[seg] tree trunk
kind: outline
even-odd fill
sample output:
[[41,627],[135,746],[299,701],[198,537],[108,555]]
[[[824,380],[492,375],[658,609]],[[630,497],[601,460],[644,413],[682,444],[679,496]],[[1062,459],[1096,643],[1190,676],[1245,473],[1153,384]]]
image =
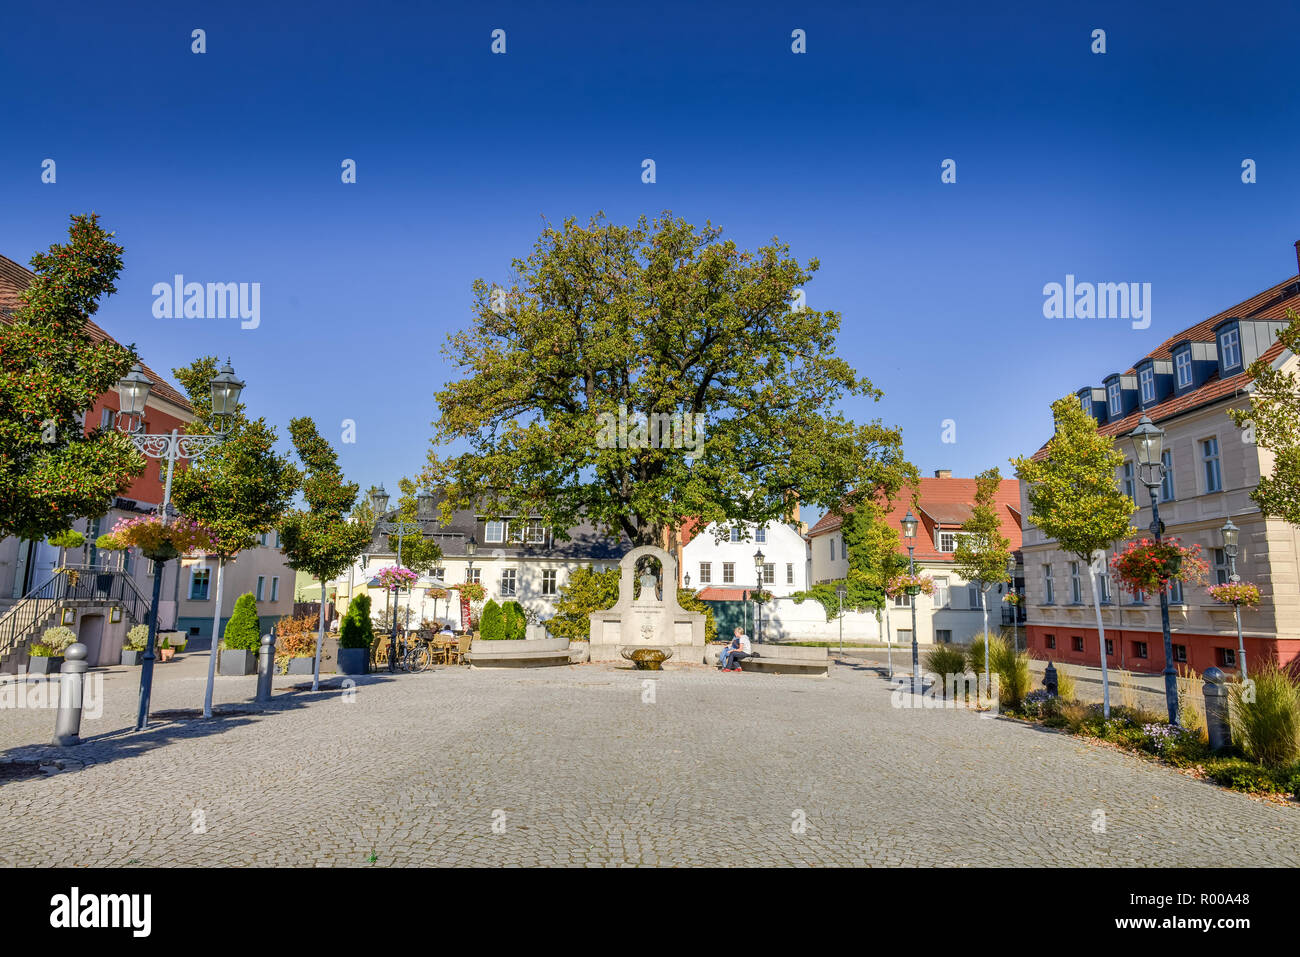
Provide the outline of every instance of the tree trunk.
[[326,583],[322,577],[318,635],[313,672],[313,685],[312,689],[314,692],[319,690],[320,663],[325,629],[325,617]]
[[[220,636],[220,619],[222,600],[223,578],[225,559],[219,556],[218,563],[213,624],[208,670],[204,700],[204,718],[212,718],[212,711],[215,674]],[[160,573],[156,568],[155,575]]]

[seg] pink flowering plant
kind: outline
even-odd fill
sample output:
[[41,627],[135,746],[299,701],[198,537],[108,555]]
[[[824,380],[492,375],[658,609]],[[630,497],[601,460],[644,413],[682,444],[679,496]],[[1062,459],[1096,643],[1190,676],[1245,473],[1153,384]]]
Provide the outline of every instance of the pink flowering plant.
[[920,593],[933,594],[933,580],[929,576],[917,574],[902,574],[891,579],[886,588],[886,593],[892,596],[904,592],[910,595]]
[[1198,582],[1205,580],[1208,564],[1201,556],[1201,546],[1184,547],[1176,538],[1168,538],[1160,542],[1145,538],[1129,543],[1122,551],[1113,556],[1110,563],[1113,576],[1126,591],[1134,592],[1158,593],[1166,589],[1171,581]]
[[1004,596],[1002,601],[1010,605],[1017,607],[1023,605],[1025,600],[1023,595],[1014,592],[1010,592]]
[[106,537],[110,540],[100,547],[111,547],[122,550],[137,546],[147,558],[157,561],[167,561],[182,554],[205,551],[216,547],[219,543],[216,535],[199,521],[180,515],[165,523],[159,514],[119,519],[107,537],[102,535],[97,545]]
[[379,571],[376,576],[381,586],[391,591],[410,588],[418,579],[417,573],[410,569],[400,566],[390,566]]
[[1258,586],[1249,582],[1229,582],[1222,584],[1209,586],[1206,591],[1217,601],[1225,604],[1253,606],[1257,605],[1260,599],[1260,592]]

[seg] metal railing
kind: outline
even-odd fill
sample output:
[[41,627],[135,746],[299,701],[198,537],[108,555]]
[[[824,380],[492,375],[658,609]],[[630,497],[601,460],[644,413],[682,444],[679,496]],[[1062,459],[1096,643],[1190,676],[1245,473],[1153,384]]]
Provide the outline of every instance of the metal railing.
[[150,604],[129,574],[117,570],[75,569],[72,573],[58,572],[27,594],[0,619],[0,659],[11,653],[65,601],[95,601],[121,604],[126,614],[137,623],[147,623]]
[[1001,609],[1001,624],[1005,626],[1011,625],[1014,623],[1022,625],[1026,623],[1027,617],[1026,609],[1022,606],[1014,607],[1004,605]]

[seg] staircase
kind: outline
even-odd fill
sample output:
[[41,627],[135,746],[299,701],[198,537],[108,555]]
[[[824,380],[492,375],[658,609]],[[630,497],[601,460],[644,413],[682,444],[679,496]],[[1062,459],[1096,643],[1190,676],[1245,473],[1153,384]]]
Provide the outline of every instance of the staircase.
[[11,606],[0,618],[0,673],[16,673],[27,658],[26,647],[48,628],[58,624],[62,609],[72,603],[95,605],[121,604],[126,616],[134,623],[148,623],[149,603],[130,576],[124,572],[88,569],[77,571],[75,584],[68,573],[56,573]]

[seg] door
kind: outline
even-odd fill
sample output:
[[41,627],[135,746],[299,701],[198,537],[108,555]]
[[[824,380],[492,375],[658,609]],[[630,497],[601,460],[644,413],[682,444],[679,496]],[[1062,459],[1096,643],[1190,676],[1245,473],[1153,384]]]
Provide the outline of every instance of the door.
[[86,646],[87,650],[86,662],[92,666],[101,664],[100,657],[104,625],[104,617],[100,615],[86,615],[81,618],[78,633],[78,641]]

